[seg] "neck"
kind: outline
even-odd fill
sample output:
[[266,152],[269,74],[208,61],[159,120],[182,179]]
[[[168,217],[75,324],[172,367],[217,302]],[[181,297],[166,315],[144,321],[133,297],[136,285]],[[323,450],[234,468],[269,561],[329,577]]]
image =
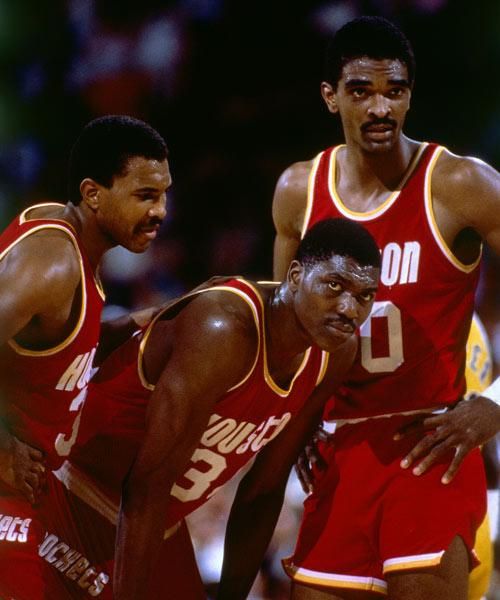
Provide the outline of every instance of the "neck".
[[69,202],[66,206],[63,213],[63,218],[71,224],[77,233],[78,237],[84,248],[94,271],[97,269],[104,253],[114,246],[110,239],[104,236],[96,221],[95,215],[91,209],[83,203],[77,206]]
[[382,186],[390,190],[396,190],[411,162],[412,158],[420,143],[401,135],[395,145],[386,152],[375,153],[366,151],[357,145],[347,143],[344,153],[339,158],[342,171],[349,181],[356,182],[361,187],[372,185]]
[[268,366],[277,369],[289,366],[293,371],[294,359],[302,355],[305,350],[311,345],[311,341],[297,320],[293,306],[293,297],[286,282],[274,289],[267,299],[265,306],[266,344],[267,350]]

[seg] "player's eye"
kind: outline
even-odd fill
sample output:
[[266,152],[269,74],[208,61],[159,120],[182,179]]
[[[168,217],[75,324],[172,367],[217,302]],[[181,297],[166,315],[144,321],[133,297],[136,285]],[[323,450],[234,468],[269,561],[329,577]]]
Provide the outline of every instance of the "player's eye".
[[404,90],[402,89],[404,88],[392,88],[389,93],[390,97],[396,98],[402,96]]
[[369,293],[361,294],[360,297],[363,302],[368,302],[372,301],[374,297],[374,293],[370,292]]
[[352,91],[352,95],[356,98],[361,98],[365,96],[366,94],[366,90],[363,88],[354,88]]
[[336,292],[338,292],[342,291],[342,287],[340,283],[336,282],[330,282],[328,285],[330,289]]

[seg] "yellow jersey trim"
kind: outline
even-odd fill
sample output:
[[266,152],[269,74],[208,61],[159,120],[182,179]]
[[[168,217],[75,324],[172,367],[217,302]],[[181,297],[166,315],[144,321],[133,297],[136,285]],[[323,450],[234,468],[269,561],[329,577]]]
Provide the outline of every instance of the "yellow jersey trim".
[[445,552],[444,550],[439,552],[412,556],[400,557],[386,560],[383,564],[383,572],[384,574],[401,570],[416,569],[439,565]]
[[301,233],[301,240],[305,235],[308,228],[313,206],[314,194],[314,187],[316,179],[316,176],[320,160],[324,153],[324,150],[314,158],[312,167],[308,177],[307,195],[306,206],[302,228]]
[[327,351],[322,351],[321,363],[319,373],[316,381],[315,386],[317,386],[323,381],[329,362],[330,355]]
[[[65,223],[67,222],[61,219],[56,219],[48,217],[39,217],[31,219],[28,217],[28,213],[33,210],[37,209],[51,206],[64,208],[65,206],[64,204],[56,202],[46,202],[33,205],[27,208],[20,214],[19,219],[20,224],[23,224],[32,220],[35,221],[41,219],[49,218],[50,220],[54,220],[61,221]],[[74,230],[71,224],[67,223],[70,228]]]
[[291,559],[283,559],[282,563],[286,573],[292,580],[303,583],[320,587],[329,588],[350,589],[367,591],[387,595],[387,583],[383,580],[372,577],[353,576],[340,574],[325,573],[298,567],[292,564]]
[[478,258],[472,264],[467,265],[458,260],[451,251],[441,234],[438,227],[435,217],[432,200],[432,192],[431,185],[432,175],[435,166],[441,154],[445,149],[442,145],[436,149],[427,169],[425,176],[424,198],[426,214],[430,229],[437,244],[448,261],[459,270],[465,273],[470,273],[479,265],[482,254],[482,244]]
[[429,144],[426,142],[422,142],[409,164],[396,190],[390,193],[388,197],[376,208],[365,212],[359,212],[349,209],[342,201],[336,190],[336,156],[339,149],[345,147],[345,144],[336,147],[333,151],[330,158],[328,182],[329,190],[332,200],[337,209],[346,217],[359,221],[367,221],[377,217],[383,214],[395,203],[406,183],[413,173],[425,149]]
[[[261,342],[258,314],[256,309],[248,294],[241,290],[227,286],[216,286],[192,292],[185,295],[179,301],[184,300],[187,298],[196,296],[208,291],[228,291],[234,293],[242,298],[248,305],[252,312],[257,331],[257,348],[255,358],[249,371],[245,377],[238,383],[227,391],[232,391],[242,385],[251,375],[258,361]],[[139,346],[139,351],[137,365],[137,370],[139,378],[143,387],[151,391],[155,390],[155,385],[148,382],[144,372],[144,368],[143,364],[145,348],[151,332],[154,325],[166,311],[172,308],[176,304],[171,304],[158,313],[148,326],[143,336]],[[262,304],[260,296],[253,286],[252,286],[245,280],[238,280],[242,281],[254,291]]]
[[51,356],[59,352],[71,344],[78,334],[83,324],[86,312],[87,302],[87,298],[85,282],[85,274],[82,256],[74,234],[65,227],[54,224],[43,224],[27,231],[17,239],[0,254],[0,260],[2,260],[10,250],[23,240],[32,234],[45,229],[54,229],[64,231],[69,237],[77,252],[80,268],[82,287],[82,297],[80,313],[76,326],[66,339],[53,348],[37,351],[24,348],[12,339],[8,341],[9,346],[19,355],[35,357]]
[[[74,228],[67,220],[50,217],[38,217],[30,219],[28,215],[29,212],[36,209],[51,206],[56,206],[64,209],[65,205],[57,202],[46,202],[34,205],[27,208],[20,214],[19,219],[20,225],[31,221],[35,221],[44,219],[48,219],[52,221],[57,221],[63,223],[72,231],[75,236],[77,236],[76,230]],[[97,290],[103,301],[106,299],[105,292],[100,279],[95,272],[93,275]]]

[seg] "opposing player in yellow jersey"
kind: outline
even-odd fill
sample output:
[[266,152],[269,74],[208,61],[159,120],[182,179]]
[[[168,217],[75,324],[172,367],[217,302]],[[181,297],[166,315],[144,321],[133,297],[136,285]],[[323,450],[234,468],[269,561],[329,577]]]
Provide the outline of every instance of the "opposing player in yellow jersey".
[[[467,396],[478,395],[489,386],[492,380],[492,357],[487,335],[481,322],[476,314],[474,314],[467,343],[466,374]],[[489,519],[487,514],[476,535],[475,551],[481,563],[478,567],[471,571],[469,578],[469,600],[480,600],[484,598],[488,589],[493,567],[493,550],[490,535]]]

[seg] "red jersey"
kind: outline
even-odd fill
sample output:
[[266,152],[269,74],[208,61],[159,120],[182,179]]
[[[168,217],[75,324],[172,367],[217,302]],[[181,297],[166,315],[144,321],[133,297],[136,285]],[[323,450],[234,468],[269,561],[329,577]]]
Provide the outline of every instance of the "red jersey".
[[44,451],[50,468],[57,468],[69,452],[76,435],[80,409],[83,403],[100,332],[100,320],[104,297],[85,252],[73,228],[65,221],[54,219],[29,218],[29,213],[34,209],[45,205],[38,205],[28,209],[15,219],[0,236],[0,261],[6,257],[11,250],[25,238],[39,231],[56,230],[64,232],[71,239],[79,258],[81,276],[79,317],[76,326],[67,338],[55,347],[39,351],[25,349],[12,338],[0,353],[0,389],[5,400],[1,412],[10,430],[19,438]]
[[360,346],[355,364],[346,383],[336,394],[328,419],[347,419],[425,409],[452,404],[465,392],[464,368],[466,343],[474,305],[474,294],[478,279],[480,259],[470,265],[464,265],[455,258],[441,236],[434,217],[431,195],[431,178],[434,167],[443,148],[433,144],[422,143],[399,187],[375,210],[360,213],[352,211],[345,206],[336,191],[336,154],[339,147],[329,148],[315,158],[311,172],[303,234],[319,220],[338,217],[358,221],[372,234],[382,252],[381,282],[371,314],[360,330]]
[[[167,525],[175,523],[201,505],[244,466],[269,442],[277,436],[304,405],[313,390],[323,378],[328,362],[328,354],[315,347],[307,348],[301,364],[287,389],[283,389],[273,381],[268,369],[266,358],[264,307],[260,294],[252,285],[243,280],[232,280],[226,284],[204,290],[200,293],[222,290],[240,296],[251,308],[258,336],[256,355],[252,368],[243,380],[225,393],[217,403],[206,429],[184,475],[177,480],[171,491],[172,499],[168,514]],[[147,331],[138,333],[113,354],[90,384],[88,397],[83,411],[79,437],[70,460],[77,469],[89,475],[100,484],[96,487],[90,479],[68,467],[56,474],[73,492],[111,520],[118,505],[121,484],[133,461],[144,432],[146,406],[153,387],[145,379],[142,367],[142,353],[148,335]]]

